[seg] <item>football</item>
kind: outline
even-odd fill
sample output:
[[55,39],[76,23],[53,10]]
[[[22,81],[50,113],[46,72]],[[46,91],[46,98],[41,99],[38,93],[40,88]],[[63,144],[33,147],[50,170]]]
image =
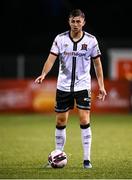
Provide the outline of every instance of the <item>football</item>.
[[65,152],[60,150],[53,150],[48,156],[48,161],[50,165],[54,168],[64,168],[62,167],[66,166],[67,162],[67,156]]

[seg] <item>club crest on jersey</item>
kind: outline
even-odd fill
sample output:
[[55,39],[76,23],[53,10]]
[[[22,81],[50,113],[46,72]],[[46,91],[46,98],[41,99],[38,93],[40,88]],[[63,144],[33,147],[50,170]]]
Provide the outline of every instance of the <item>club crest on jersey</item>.
[[86,50],[87,52],[87,44],[82,44],[82,46],[81,50]]

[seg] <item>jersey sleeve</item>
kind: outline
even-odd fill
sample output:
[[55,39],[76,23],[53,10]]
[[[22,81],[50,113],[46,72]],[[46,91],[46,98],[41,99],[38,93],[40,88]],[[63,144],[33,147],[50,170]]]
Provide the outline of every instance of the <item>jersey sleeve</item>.
[[50,51],[50,53],[55,55],[58,56],[59,52],[59,36],[56,36],[52,44]]
[[98,42],[96,38],[94,38],[93,43],[92,51],[91,56],[93,59],[98,58],[96,57],[101,56],[101,52],[99,47]]

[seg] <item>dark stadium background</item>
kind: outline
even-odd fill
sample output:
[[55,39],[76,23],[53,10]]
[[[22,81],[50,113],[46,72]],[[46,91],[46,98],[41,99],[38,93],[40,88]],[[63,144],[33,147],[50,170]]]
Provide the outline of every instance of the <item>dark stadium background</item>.
[[[108,64],[107,49],[113,47],[117,47],[122,48],[132,47],[132,25],[131,6],[129,1],[100,1],[94,0],[90,1],[86,0],[31,0],[28,1],[24,0],[1,0],[0,3],[0,70],[0,78],[17,78],[17,67],[16,59],[18,55],[24,55],[25,59],[25,63],[24,78],[33,78],[39,75],[41,71],[43,63],[48,54],[50,48],[53,40],[55,36],[59,33],[64,31],[68,29],[67,17],[70,10],[77,8],[81,8],[85,12],[86,16],[87,25],[85,26],[85,30],[93,34],[97,37],[99,41],[102,54],[102,60],[104,71],[105,78],[109,78],[108,69]],[[56,67],[57,62],[48,77],[52,77],[57,75]]]
[[[7,0],[1,0],[0,3],[0,179],[81,179],[132,179],[132,84],[132,12],[131,1],[103,0]],[[54,102],[56,82],[54,80],[58,74],[57,61],[51,71],[47,76],[45,81],[40,85],[34,83],[35,78],[41,73],[43,64],[47,57],[54,38],[59,33],[68,30],[68,21],[67,17],[70,11],[75,8],[80,8],[85,12],[87,24],[84,29],[97,37],[102,54],[102,61],[105,78],[105,87],[107,91],[106,100],[102,102],[97,99],[98,91],[97,83],[94,78],[92,82],[92,88],[91,124],[93,137],[92,140],[92,152],[91,157],[93,168],[88,171],[82,168],[82,146],[80,138],[80,130],[77,112],[77,108],[70,114],[67,129],[67,138],[65,150],[68,156],[68,165],[63,169],[46,169],[48,155],[54,148],[54,137],[55,125]],[[126,69],[131,71],[120,71],[122,76],[118,76],[119,79],[115,80],[117,76],[112,79],[109,73],[118,72],[116,65],[110,66],[115,60],[109,56],[109,49],[119,50],[120,56],[115,59],[119,61],[123,54],[130,56],[130,68]],[[94,69],[91,70],[92,77],[95,77]],[[131,78],[127,78],[129,73],[131,73]],[[124,61],[129,60],[127,56]]]

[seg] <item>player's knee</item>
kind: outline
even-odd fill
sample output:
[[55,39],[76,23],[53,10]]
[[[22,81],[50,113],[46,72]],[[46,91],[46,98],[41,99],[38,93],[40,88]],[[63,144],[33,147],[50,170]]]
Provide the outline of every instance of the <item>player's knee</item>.
[[80,123],[81,125],[85,125],[90,123],[90,120],[88,119],[80,119]]
[[80,124],[84,125],[90,123],[90,121],[89,112],[87,111],[83,113],[80,113]]
[[58,118],[56,124],[58,126],[62,126],[66,125],[66,119],[64,118]]

